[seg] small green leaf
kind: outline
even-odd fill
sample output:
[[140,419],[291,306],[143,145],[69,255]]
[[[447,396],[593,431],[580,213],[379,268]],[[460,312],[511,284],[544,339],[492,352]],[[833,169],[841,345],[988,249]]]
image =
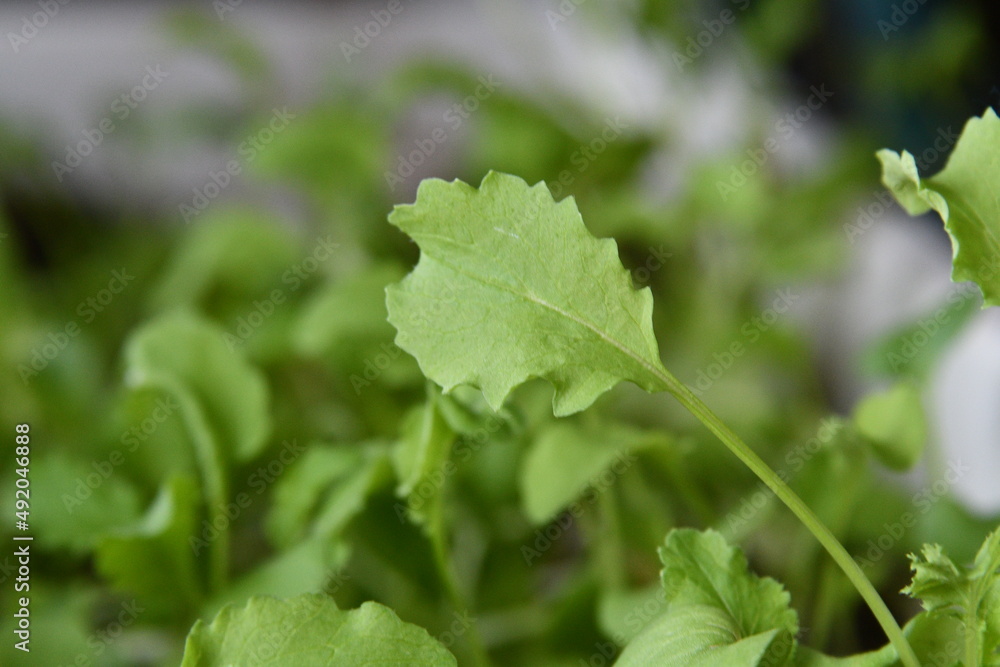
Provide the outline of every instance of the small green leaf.
[[672,609],[655,620],[626,647],[615,663],[615,667],[713,667],[719,665],[730,667],[754,667],[761,664],[779,632],[775,629],[743,639],[727,613],[720,608],[704,605],[692,605]]
[[251,667],[275,665],[294,665],[298,667],[326,667],[330,665],[418,665],[430,667],[457,665],[455,658],[422,628],[402,622],[391,609],[374,602],[366,602],[360,608],[348,611],[340,610],[331,598],[311,593],[284,600],[265,597],[252,597],[244,607],[226,606],[209,626],[199,620],[188,635],[182,667]]
[[262,373],[225,344],[224,331],[213,324],[189,314],[179,313],[161,317],[146,325],[133,334],[126,347],[127,383],[134,387],[152,387],[174,394],[178,400],[191,436],[199,450],[230,454],[237,462],[252,459],[265,445],[270,429],[268,389]]
[[984,291],[984,305],[1000,305],[1000,199],[996,196],[1000,185],[1000,119],[991,107],[980,117],[973,117],[967,123],[944,169],[933,177],[921,179],[913,156],[905,150],[901,155],[885,148],[877,153],[883,169],[882,181],[911,215],[919,215],[933,208],[940,215],[952,240],[953,252],[953,281],[972,280]]
[[[122,475],[118,475],[108,460],[98,460],[89,465],[62,453],[41,456],[32,462],[32,526],[45,548],[66,548],[79,555],[87,554],[109,531],[129,525],[142,517],[139,495],[132,483]],[[4,506],[9,508],[8,516],[14,514],[13,495]],[[13,488],[14,482],[11,478],[9,486]]]
[[913,581],[903,592],[921,600],[925,609],[933,615],[938,614],[960,620],[962,637],[953,637],[954,641],[965,648],[965,660],[967,665],[1000,665],[1000,608],[997,604],[1000,600],[1000,528],[988,535],[970,568],[958,566],[945,554],[941,546],[935,544],[925,545],[920,555],[911,555]]
[[883,464],[896,470],[906,470],[915,465],[922,455],[927,438],[927,426],[919,390],[911,384],[902,381],[886,392],[869,396],[860,403],[855,412],[854,421],[859,433],[872,447],[873,452]]
[[550,425],[540,433],[525,458],[520,478],[521,493],[526,514],[536,524],[544,523],[584,493],[587,488],[599,486],[599,478],[610,468],[617,477],[631,467],[635,459],[632,452],[645,447],[666,446],[671,440],[663,434],[637,429],[619,424],[602,424],[596,428],[586,429],[574,423],[558,422]]
[[674,529],[668,536],[664,546],[658,550],[664,567],[661,574],[667,602],[672,606],[700,604],[714,606],[729,613],[741,638],[777,629],[787,632],[794,636],[798,630],[797,613],[790,608],[790,596],[778,582],[770,578],[762,578],[750,573],[746,558],[740,550],[729,545],[720,533],[710,530],[701,532],[690,529]]
[[[281,281],[282,274],[299,259],[299,249],[293,236],[280,220],[271,219],[252,209],[230,208],[210,211],[183,237],[151,299],[157,308],[200,305],[215,306],[251,305],[253,299],[283,285]],[[220,299],[236,303],[218,303]],[[252,265],[253,271],[246,270]]]
[[101,539],[96,550],[97,569],[117,589],[134,595],[161,616],[176,618],[194,610],[201,601],[202,591],[196,564],[196,552],[188,541],[196,532],[198,494],[196,484],[189,478],[177,476],[166,483],[143,519],[135,526],[120,530]]
[[432,389],[425,405],[413,410],[404,418],[400,440],[394,450],[393,461],[399,481],[396,491],[398,496],[407,498],[410,517],[424,523],[439,509],[445,480],[457,468],[448,460],[457,435],[448,424],[439,407],[439,396],[435,395],[436,389]]
[[371,442],[353,446],[331,446],[315,443],[308,447],[301,460],[286,472],[278,482],[274,495],[274,503],[267,519],[268,532],[276,544],[288,549],[307,534],[327,538],[337,535],[347,522],[361,511],[369,495],[375,490],[388,482],[391,477],[388,452],[384,442]]
[[664,567],[661,573],[666,611],[649,624],[623,651],[616,665],[628,667],[644,665],[727,665],[752,667],[760,664],[779,665],[789,664],[797,648],[798,617],[791,608],[789,595],[778,582],[751,574],[743,552],[728,545],[722,535],[712,530],[701,532],[690,529],[675,529],[670,532],[659,552]]
[[470,384],[481,388],[489,404],[497,410],[511,390],[532,377],[543,377],[554,385],[553,409],[559,417],[587,408],[597,397],[624,379],[651,391],[665,388],[652,321],[652,297],[648,288],[636,291],[620,260],[614,239],[595,239],[586,228],[571,197],[556,204],[544,184],[531,186],[514,176],[490,172],[478,190],[459,181],[424,180],[419,188],[415,205],[397,206],[388,219],[415,240],[422,251],[418,265],[403,281],[386,289],[389,320],[398,330],[396,344],[415,356],[425,374],[448,391],[457,385]]

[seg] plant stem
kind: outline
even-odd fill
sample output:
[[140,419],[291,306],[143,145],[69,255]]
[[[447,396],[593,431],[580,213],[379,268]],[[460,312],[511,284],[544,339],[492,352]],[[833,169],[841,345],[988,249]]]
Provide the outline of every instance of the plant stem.
[[714,434],[775,493],[778,498],[797,516],[823,546],[853,584],[868,605],[906,667],[920,667],[920,663],[889,609],[864,573],[843,546],[818,517],[780,477],[745,443],[731,430],[688,388],[664,369],[656,369],[657,376],[667,390]]

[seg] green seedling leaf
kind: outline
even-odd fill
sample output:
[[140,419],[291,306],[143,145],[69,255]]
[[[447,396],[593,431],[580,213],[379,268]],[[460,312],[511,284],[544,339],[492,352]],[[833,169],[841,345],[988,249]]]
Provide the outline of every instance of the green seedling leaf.
[[329,446],[316,443],[310,446],[300,461],[287,471],[278,482],[274,494],[274,503],[267,519],[268,532],[276,544],[288,549],[306,535],[328,538],[336,536],[350,520],[362,510],[368,498],[374,491],[388,483],[391,477],[388,452],[384,443],[372,442],[354,446]]
[[667,607],[666,613],[651,624],[625,648],[616,665],[757,665],[764,661],[776,665],[789,664],[796,648],[795,636],[798,631],[797,613],[791,609],[789,595],[778,582],[751,574],[743,552],[728,545],[722,535],[714,531],[701,532],[690,529],[677,529],[670,532],[659,552],[663,567],[661,576]]
[[387,288],[388,320],[398,329],[396,343],[415,357],[426,375],[448,391],[460,384],[479,386],[492,408],[498,409],[511,390],[532,377],[543,377],[554,385],[553,410],[558,417],[581,411],[620,381],[629,380],[650,391],[664,388],[656,373],[661,367],[652,326],[652,297],[649,289],[636,290],[620,260],[614,239],[595,239],[587,230],[571,197],[556,203],[543,184],[531,186],[516,177],[490,171],[478,190],[460,181],[425,180],[420,185],[415,204],[397,206],[388,219],[417,242],[422,252],[418,266],[402,281]]
[[127,343],[125,355],[127,368],[126,382],[133,387],[151,387],[174,394],[180,404],[186,425],[198,451],[214,453],[243,462],[252,459],[265,445],[270,429],[268,389],[263,374],[225,344],[224,331],[215,325],[189,314],[178,313],[161,317],[139,329]]
[[939,615],[958,620],[961,624],[961,637],[951,637],[957,644],[964,647],[965,665],[1000,666],[1000,656],[997,652],[1000,647],[1000,528],[986,538],[971,567],[963,567],[955,564],[944,552],[941,546],[936,544],[924,545],[921,555],[911,554],[913,581],[903,592],[921,600],[925,609],[933,616]]
[[913,156],[904,150],[902,154],[884,149],[877,153],[882,165],[882,180],[909,214],[918,215],[933,209],[939,214],[952,241],[953,251],[953,281],[975,281],[984,293],[984,305],[1000,305],[1000,199],[996,196],[1000,187],[1000,119],[992,109],[987,109],[982,117],[973,117],[967,123],[944,169],[933,177],[921,179]]
[[448,424],[438,405],[439,397],[434,395],[435,389],[431,393],[425,405],[412,411],[404,418],[400,440],[394,451],[393,461],[399,481],[396,494],[408,500],[409,516],[424,523],[432,512],[441,509],[435,506],[440,503],[445,481],[458,467],[448,459],[457,435]]
[[455,658],[422,628],[402,622],[391,609],[374,602],[366,602],[356,610],[340,610],[330,597],[314,594],[283,600],[266,597],[252,597],[244,607],[226,606],[209,626],[201,621],[196,622],[187,639],[182,667],[207,667],[293,665],[300,667],[325,667],[333,665],[416,665],[432,667],[457,665]]
[[[198,221],[183,238],[152,297],[153,304],[159,308],[201,305],[216,305],[221,295],[236,299],[239,307],[283,284],[281,275],[300,258],[296,240],[279,220],[270,219],[251,209],[232,208],[214,211]],[[206,303],[211,297],[213,304]]]
[[578,424],[558,422],[550,425],[540,433],[525,458],[520,478],[521,494],[526,515],[537,525],[553,518],[558,512],[578,498],[589,488],[594,492],[600,492],[607,481],[602,479],[610,472],[612,479],[622,474],[632,466],[635,460],[633,452],[646,447],[667,446],[671,441],[666,435],[617,424],[606,424],[594,429],[585,429]]
[[876,457],[885,465],[896,470],[906,470],[916,464],[922,455],[927,438],[927,426],[919,390],[909,383],[902,382],[883,393],[867,396],[855,410],[854,422],[858,432],[871,446]]
[[[130,481],[118,472],[108,460],[99,460],[90,465],[61,453],[40,457],[31,463],[32,497],[32,528],[37,531],[39,541],[47,548],[65,548],[79,555],[86,555],[109,531],[135,523],[142,515],[138,491]],[[10,508],[8,515],[14,515],[13,496],[4,506]],[[12,489],[15,481],[9,479]]]
[[161,616],[177,618],[196,609],[202,597],[202,586],[199,580],[195,552],[188,540],[196,531],[198,495],[197,487],[191,478],[177,476],[166,483],[145,516],[138,524],[105,537],[98,545],[96,551],[97,570],[117,589],[135,596]]
[[779,632],[775,630],[743,638],[727,613],[716,607],[701,605],[691,605],[672,610],[650,623],[646,630],[629,643],[615,663],[616,667],[646,667],[653,665],[660,667],[707,667],[721,665],[736,667],[755,667],[763,662]]

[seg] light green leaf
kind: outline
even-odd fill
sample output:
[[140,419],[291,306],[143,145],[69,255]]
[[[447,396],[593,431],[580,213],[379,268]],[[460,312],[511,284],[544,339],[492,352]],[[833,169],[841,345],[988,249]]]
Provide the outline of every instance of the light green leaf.
[[110,581],[113,587],[133,595],[161,616],[176,618],[196,609],[203,593],[196,566],[196,553],[188,541],[196,532],[198,495],[195,483],[189,478],[177,476],[166,483],[143,519],[135,526],[110,534],[100,541],[96,550],[96,565],[101,574]]
[[635,459],[632,452],[645,447],[667,446],[671,439],[659,433],[637,429],[621,424],[604,424],[588,429],[573,423],[558,422],[550,425],[540,433],[525,458],[520,478],[521,493],[526,514],[536,525],[548,521],[566,506],[581,496],[587,488],[601,488],[602,473],[610,469],[615,478],[631,467]]
[[319,355],[325,353],[339,353],[338,349],[348,343],[351,352],[357,352],[358,347],[373,340],[388,342],[392,337],[392,328],[386,321],[386,310],[384,296],[385,284],[401,279],[403,271],[394,265],[380,265],[369,268],[341,281],[329,284],[312,297],[304,307],[302,316],[295,328],[295,345],[303,352],[310,355]]
[[797,613],[790,608],[790,596],[778,582],[770,578],[762,578],[750,573],[746,558],[740,550],[729,545],[721,534],[712,530],[701,532],[690,529],[676,529],[671,531],[659,553],[664,566],[661,575],[667,602],[672,605],[705,604],[726,610],[730,613],[741,636],[745,637],[776,628],[795,634],[798,629]]
[[222,295],[238,298],[240,307],[246,301],[247,311],[252,304],[251,300],[285,285],[281,282],[282,274],[300,259],[298,245],[293,235],[280,221],[268,218],[253,209],[241,208],[212,210],[193,225],[176,250],[162,280],[153,293],[152,300],[157,309],[201,304],[211,298],[216,303]]
[[927,425],[919,390],[910,383],[900,382],[886,392],[866,397],[855,410],[854,421],[858,432],[872,447],[873,452],[884,465],[897,470],[906,470],[915,465],[922,455],[927,438]]
[[126,347],[127,383],[134,387],[152,387],[174,394],[180,403],[185,422],[199,452],[229,455],[238,461],[251,460],[265,445],[270,429],[268,390],[263,374],[244,359],[239,352],[229,349],[224,339],[224,331],[213,324],[189,314],[178,313],[161,317],[146,325],[133,334]]
[[798,667],[889,667],[898,664],[898,658],[892,646],[888,645],[877,651],[874,651],[842,657],[829,656],[804,646],[800,646],[796,653],[794,664]]
[[673,609],[650,623],[648,627],[627,646],[615,663],[616,667],[713,667],[719,665],[730,667],[753,667],[761,664],[779,632],[774,629],[763,633],[743,638],[733,623],[733,618],[720,608],[704,605],[692,605]]
[[448,460],[456,435],[445,419],[438,405],[439,398],[432,391],[425,405],[413,410],[404,418],[400,440],[394,451],[393,461],[399,481],[396,494],[409,500],[410,516],[419,520],[427,520],[426,505],[431,505],[439,498],[444,485],[443,481],[454,469],[454,464],[449,464]]
[[666,609],[628,644],[615,665],[628,667],[643,665],[722,665],[745,666],[790,664],[797,646],[798,619],[795,611],[791,609],[789,595],[778,582],[751,574],[743,552],[728,545],[720,534],[712,530],[701,532],[690,529],[675,529],[670,532],[659,552],[664,567],[661,573]]
[[957,566],[944,552],[941,546],[935,544],[925,545],[920,555],[911,554],[913,581],[903,592],[921,600],[925,609],[934,614],[947,616],[961,621],[961,637],[953,637],[954,641],[965,648],[965,663],[971,665],[1000,665],[1000,655],[996,654],[1000,646],[1000,607],[996,606],[1000,598],[1000,528],[988,535],[970,567]]
[[419,188],[415,205],[397,206],[388,219],[415,240],[422,251],[418,265],[403,281],[386,289],[389,320],[398,330],[396,344],[415,356],[425,375],[449,391],[458,384],[470,384],[481,388],[489,404],[497,410],[512,389],[534,376],[544,378],[554,385],[553,410],[558,417],[580,411],[621,380],[629,380],[650,391],[666,388],[651,321],[652,297],[649,289],[634,290],[630,275],[621,264],[614,239],[596,240],[585,227],[572,197],[556,203],[543,184],[531,186],[514,176],[490,172],[478,190],[460,181],[424,180]]
[[209,626],[201,621],[196,622],[187,639],[182,667],[253,667],[269,665],[294,665],[298,667],[314,667],[370,665],[418,665],[430,667],[457,665],[455,658],[422,628],[402,622],[393,611],[374,602],[366,602],[357,610],[344,611],[339,609],[331,598],[316,594],[299,596],[286,600],[263,597],[252,597],[244,607],[226,606]]
[[[133,523],[142,516],[139,495],[132,483],[119,472],[106,458],[93,461],[90,465],[61,453],[40,456],[32,462],[31,472],[32,496],[31,500],[32,528],[36,531],[41,545],[47,549],[66,548],[79,555],[86,555],[108,531]],[[12,493],[3,505],[10,508],[6,515],[13,516],[14,511]],[[10,479],[9,488],[14,488],[14,480]]]
[[909,213],[915,215],[934,209],[941,217],[952,240],[953,252],[952,280],[976,282],[984,293],[984,305],[1000,305],[1000,198],[996,195],[1000,188],[1000,119],[990,107],[981,117],[973,117],[967,123],[944,169],[931,178],[921,179],[913,156],[905,150],[901,155],[889,149],[877,152],[883,168],[882,180]]
[[315,536],[330,537],[336,535],[355,516],[362,510],[369,495],[375,490],[388,483],[391,477],[388,452],[384,442],[371,442],[353,446],[330,446],[317,443],[311,445],[301,459],[280,478],[275,489],[273,505],[267,519],[268,532],[277,545],[288,548],[308,533]]

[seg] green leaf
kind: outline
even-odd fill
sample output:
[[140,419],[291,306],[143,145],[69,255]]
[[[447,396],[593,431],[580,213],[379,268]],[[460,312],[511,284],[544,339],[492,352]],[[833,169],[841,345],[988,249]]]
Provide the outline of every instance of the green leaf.
[[866,397],[856,408],[854,422],[860,435],[872,446],[872,450],[883,464],[896,470],[906,470],[915,465],[922,455],[927,438],[927,425],[919,390],[910,383],[900,382],[886,392]]
[[667,611],[643,630],[626,648],[616,665],[673,665],[696,664],[757,665],[763,660],[775,665],[787,664],[795,652],[798,621],[796,612],[790,608],[789,595],[778,582],[751,574],[743,552],[728,545],[722,535],[712,530],[701,532],[690,529],[675,529],[670,532],[659,552],[663,567],[661,575]]
[[301,460],[283,474],[275,489],[273,505],[267,519],[268,532],[276,544],[288,549],[306,534],[328,538],[337,535],[347,523],[362,510],[368,497],[391,479],[388,451],[384,443],[370,442],[355,446],[327,446],[317,443],[310,445]]
[[661,575],[667,602],[672,606],[700,604],[717,607],[728,612],[742,638],[776,629],[796,634],[798,630],[797,613],[790,608],[790,596],[778,582],[770,578],[762,578],[750,573],[746,558],[740,550],[727,544],[723,536],[714,530],[701,532],[691,529],[674,529],[668,535],[664,546],[659,549],[660,558],[664,566]]
[[[41,545],[48,549],[65,548],[79,555],[85,555],[111,530],[132,524],[142,516],[139,494],[129,480],[119,473],[107,459],[95,460],[91,466],[61,453],[41,456],[32,462],[31,475],[33,493],[31,498],[32,528],[36,531]],[[3,504],[9,516],[14,514],[13,495]],[[9,487],[14,488],[14,479],[9,479]]]
[[425,405],[412,411],[404,418],[400,440],[394,451],[393,461],[399,481],[396,491],[398,496],[407,498],[410,516],[421,522],[426,521],[434,505],[440,502],[446,476],[453,473],[456,468],[448,460],[456,435],[439,409],[439,398],[433,394],[437,390],[432,390]]
[[126,347],[127,383],[134,387],[153,387],[173,394],[177,397],[189,431],[198,451],[230,454],[237,461],[251,460],[265,445],[270,429],[268,389],[262,373],[225,344],[224,331],[213,324],[184,312],[161,317],[146,325],[133,334]]
[[651,317],[653,304],[650,289],[635,290],[621,262],[614,239],[597,240],[587,230],[571,197],[556,204],[544,184],[531,186],[515,176],[489,172],[478,190],[460,181],[425,180],[420,184],[415,205],[397,206],[388,219],[415,240],[422,250],[418,266],[402,281],[386,289],[389,320],[398,330],[396,343],[415,357],[426,375],[448,391],[460,384],[479,386],[490,405],[497,410],[511,390],[532,377],[543,377],[554,385],[553,410],[558,417],[582,410],[621,380],[629,380],[650,391],[665,388]]
[[198,494],[196,484],[189,478],[177,476],[167,482],[141,522],[134,526],[107,536],[98,544],[96,551],[97,570],[117,589],[135,595],[139,600],[162,616],[176,618],[197,608],[202,596],[202,589],[197,570],[195,552],[188,541],[196,530]]
[[341,353],[339,349],[349,343],[350,352],[357,352],[358,344],[373,340],[389,342],[392,337],[392,327],[387,323],[384,290],[387,283],[399,280],[404,272],[394,265],[378,265],[326,286],[310,299],[303,309],[303,313],[295,328],[295,343],[298,349],[309,355],[318,355],[326,353]]
[[1000,305],[1000,200],[996,194],[1000,185],[1000,119],[990,107],[981,117],[973,117],[967,123],[944,169],[933,177],[921,179],[913,156],[905,150],[901,155],[885,148],[877,153],[883,169],[882,181],[911,215],[919,215],[933,208],[940,215],[952,240],[953,252],[952,280],[976,282],[984,293],[984,305]]
[[[198,221],[182,239],[151,299],[157,308],[197,305],[252,307],[251,300],[282,286],[281,274],[300,259],[298,245],[289,230],[279,221],[248,208],[230,208],[211,211]],[[225,296],[228,303],[218,303]]]
[[920,599],[926,611],[960,620],[962,637],[952,637],[956,642],[965,647],[965,660],[968,665],[999,665],[1000,661],[997,651],[1000,646],[1000,544],[1000,528],[988,535],[970,567],[957,566],[945,553],[940,545],[924,545],[921,555],[911,554],[913,581],[903,592]]
[[625,648],[616,663],[616,667],[646,667],[653,665],[660,667],[712,667],[718,665],[737,667],[751,667],[761,664],[778,635],[777,629],[748,637],[742,638],[731,617],[720,608],[703,605],[691,605],[672,610],[655,620]]
[[455,658],[422,628],[402,622],[391,609],[374,602],[366,602],[357,610],[343,611],[329,597],[313,594],[282,600],[265,597],[252,597],[244,607],[226,606],[209,626],[201,621],[196,622],[187,639],[182,667],[250,667],[270,665],[295,665],[299,667],[325,667],[329,665],[424,665],[429,667],[457,665]]
[[604,424],[588,429],[573,423],[553,423],[541,432],[525,458],[520,478],[521,493],[526,514],[536,525],[548,521],[566,506],[582,495],[587,488],[599,486],[598,480],[609,467],[614,471],[616,477],[632,466],[634,459],[632,452],[645,447],[667,446],[671,440],[661,433],[640,430],[621,424]]

